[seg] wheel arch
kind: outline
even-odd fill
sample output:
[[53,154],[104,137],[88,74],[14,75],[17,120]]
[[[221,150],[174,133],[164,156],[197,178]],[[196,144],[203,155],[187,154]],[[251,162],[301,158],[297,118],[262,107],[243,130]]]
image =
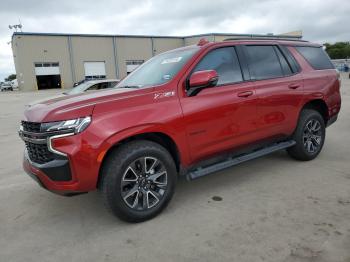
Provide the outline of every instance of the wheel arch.
[[102,170],[106,161],[107,161],[109,157],[114,150],[118,150],[120,146],[129,142],[137,140],[146,140],[154,142],[166,148],[174,160],[176,167],[177,171],[180,172],[181,164],[181,157],[180,152],[177,145],[173,139],[168,135],[162,132],[145,132],[147,133],[142,133],[130,136],[123,139],[114,144],[108,149],[103,158],[100,167],[98,175],[97,184],[97,188],[100,188],[102,180]]
[[319,112],[323,118],[326,126],[329,118],[329,114],[328,107],[325,101],[321,99],[314,99],[306,102],[299,113],[299,118],[300,116],[300,114],[303,109],[313,109]]

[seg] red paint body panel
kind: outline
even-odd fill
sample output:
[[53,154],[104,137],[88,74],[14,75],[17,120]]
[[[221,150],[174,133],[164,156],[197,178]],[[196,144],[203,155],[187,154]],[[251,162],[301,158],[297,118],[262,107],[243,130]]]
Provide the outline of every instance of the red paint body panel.
[[[26,171],[37,176],[47,189],[56,192],[82,192],[95,190],[102,162],[108,150],[123,140],[139,134],[150,133],[161,133],[173,140],[177,147],[182,167],[188,167],[201,160],[229,150],[277,136],[286,137],[292,134],[296,126],[300,111],[307,102],[317,99],[324,101],[328,108],[328,118],[338,114],[341,102],[337,74],[335,70],[313,70],[304,58],[292,47],[288,48],[300,65],[302,70],[297,74],[287,77],[257,81],[247,81],[203,90],[195,96],[188,97],[185,91],[185,83],[191,71],[201,58],[212,49],[225,46],[244,45],[253,41],[240,41],[204,44],[173,79],[166,84],[142,89],[116,89],[59,98],[35,105],[26,109],[23,119],[32,122],[49,122],[91,116],[92,121],[88,128],[80,134],[54,139],[52,144],[55,149],[68,155],[73,180],[66,182],[52,181],[42,172],[34,167],[25,159],[22,165]],[[284,41],[262,41],[271,44],[292,44]],[[291,43],[296,46],[301,43]]]

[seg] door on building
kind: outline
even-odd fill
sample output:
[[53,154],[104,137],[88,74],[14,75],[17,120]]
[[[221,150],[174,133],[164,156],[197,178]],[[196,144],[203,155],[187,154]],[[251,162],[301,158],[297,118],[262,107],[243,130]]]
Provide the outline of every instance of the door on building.
[[59,67],[59,63],[57,62],[38,62],[40,63],[35,63],[35,71],[37,83],[38,90],[46,89],[61,88],[61,79]]
[[144,63],[144,60],[126,60],[127,71],[127,75],[129,74],[142,64]]
[[105,62],[94,62],[90,61],[92,62],[84,62],[85,78],[86,80],[99,79],[105,79],[106,77],[106,75]]

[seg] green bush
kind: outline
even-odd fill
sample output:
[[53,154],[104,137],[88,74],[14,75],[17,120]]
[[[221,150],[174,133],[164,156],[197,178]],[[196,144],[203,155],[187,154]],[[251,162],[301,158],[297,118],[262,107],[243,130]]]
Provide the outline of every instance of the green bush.
[[350,58],[350,42],[338,42],[334,44],[325,43],[326,51],[332,60],[333,59],[343,59]]

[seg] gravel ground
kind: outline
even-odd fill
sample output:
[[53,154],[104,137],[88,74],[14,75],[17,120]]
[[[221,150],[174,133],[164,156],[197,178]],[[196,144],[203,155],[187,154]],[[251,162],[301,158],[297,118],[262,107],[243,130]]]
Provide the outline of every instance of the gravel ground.
[[168,208],[159,216],[152,220],[139,224],[127,224],[113,217],[104,208],[97,192],[68,198],[52,194],[42,189],[23,172],[21,166],[23,143],[17,136],[17,129],[25,103],[57,94],[59,91],[21,92],[8,92],[0,93],[0,160],[0,261],[129,261],[241,261],[288,261],[318,261],[325,262],[350,261],[350,90],[350,81],[343,76],[342,96],[343,104],[339,120],[327,130],[327,138],[322,152],[316,160],[309,162],[300,162],[293,160],[283,151],[249,162],[213,175],[189,182],[183,179],[179,181],[176,193]]

